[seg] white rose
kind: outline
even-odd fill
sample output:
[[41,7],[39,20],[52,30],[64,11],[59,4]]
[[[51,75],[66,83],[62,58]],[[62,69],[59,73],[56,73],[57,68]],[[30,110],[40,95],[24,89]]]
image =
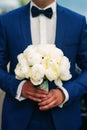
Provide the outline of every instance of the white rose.
[[61,76],[59,76],[61,80],[66,81],[72,78],[72,76],[68,70],[66,71],[64,71],[64,72],[59,75]]
[[51,53],[53,53],[52,49],[56,46],[48,44],[46,44],[42,45],[44,44],[41,44],[37,46],[37,50],[40,54],[42,57],[51,57]]
[[61,49],[60,51],[60,49],[55,47],[55,49],[54,47],[51,54],[53,58],[57,58],[57,59],[61,57],[63,57],[63,53]]
[[40,64],[42,60],[41,54],[40,56],[38,53],[33,53],[29,55],[26,55],[27,63],[28,61],[29,66],[32,66],[36,64]]
[[62,59],[60,67],[60,76],[59,76],[61,80],[68,80],[72,77],[70,73],[70,63],[67,57],[64,56]]
[[19,72],[19,75],[22,75],[19,77],[24,78],[22,77],[27,78],[31,77],[30,76],[30,69],[27,63],[25,56],[23,54],[19,54],[21,55],[18,55],[17,59],[18,57],[18,66],[16,66],[15,74],[16,72],[18,76],[18,74]]
[[70,63],[68,58],[64,56],[63,55],[61,62],[61,66],[60,67],[61,71],[69,70],[70,68]]
[[52,81],[56,79],[57,79],[57,78],[59,75],[60,71],[57,64],[54,62],[49,62],[49,66],[47,70],[46,68],[46,76],[48,80]]
[[29,45],[24,51],[25,52],[23,52],[25,56],[36,52],[36,46],[32,45]]
[[31,78],[30,76],[31,81],[34,85],[38,85],[42,83],[43,82],[44,74],[45,76],[45,71],[44,67],[40,64],[38,64],[34,65],[31,69]]
[[23,72],[22,74],[22,69],[20,65],[21,64],[17,64],[15,69],[16,79],[17,79],[21,80],[25,78],[25,76]]
[[54,80],[55,85],[59,87],[63,87],[63,84],[61,80],[59,79],[55,79],[57,80]]
[[37,81],[31,78],[30,77],[30,81],[31,81],[33,85],[38,85],[42,84],[43,80],[44,79],[41,79]]

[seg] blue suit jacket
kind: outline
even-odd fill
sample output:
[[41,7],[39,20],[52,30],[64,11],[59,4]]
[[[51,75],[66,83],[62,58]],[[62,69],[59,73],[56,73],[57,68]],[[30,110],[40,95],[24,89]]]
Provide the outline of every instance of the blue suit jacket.
[[[17,9],[8,13],[4,15],[0,16],[0,88],[6,92],[5,100],[4,101],[3,106],[2,119],[3,123],[2,124],[2,130],[25,130],[31,118],[34,107],[35,102],[26,99],[26,100],[20,102],[15,99],[16,93],[18,86],[21,81],[15,79],[14,70],[17,63],[17,55],[23,51],[28,45],[32,43],[30,24],[30,18],[29,20],[30,11],[29,13],[30,8],[30,4],[27,4],[27,5],[19,9]],[[68,92],[69,94],[69,101],[66,103],[62,109],[61,108],[57,107],[51,110],[52,115],[56,130],[73,130],[77,129],[80,125],[81,124],[80,111],[80,107],[79,100],[81,96],[82,95],[87,92],[87,30],[85,17],[71,11],[67,9],[57,5],[57,21],[56,36],[55,43],[58,48],[62,49],[64,53],[69,59],[71,63],[71,70],[72,78],[70,81],[64,82],[64,86]],[[81,74],[77,77],[75,69],[75,64],[77,64],[82,70]],[[6,66],[9,61],[10,61],[10,70],[8,74],[6,67]],[[54,84],[50,84],[53,85],[54,87]]]

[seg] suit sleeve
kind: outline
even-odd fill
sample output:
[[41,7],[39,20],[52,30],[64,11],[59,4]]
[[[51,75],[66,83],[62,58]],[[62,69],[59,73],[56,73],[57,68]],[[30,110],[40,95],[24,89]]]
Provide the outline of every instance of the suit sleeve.
[[75,101],[79,99],[80,99],[80,98],[83,94],[87,93],[87,27],[85,17],[83,17],[82,20],[81,28],[80,41],[79,39],[80,43],[78,49],[79,47],[77,54],[77,58],[76,62],[77,60],[77,65],[80,67],[81,71],[80,75],[75,79],[73,81],[69,81],[64,84],[65,89],[68,91],[69,95],[69,99],[67,103],[66,104],[66,105],[70,104]]
[[0,88],[7,93],[14,97],[16,96],[16,93],[18,85],[21,81],[15,79],[15,76],[11,74],[7,71],[7,65],[10,60],[9,52],[8,43],[8,42],[6,34],[5,27],[4,28],[3,23],[2,16],[0,16]]

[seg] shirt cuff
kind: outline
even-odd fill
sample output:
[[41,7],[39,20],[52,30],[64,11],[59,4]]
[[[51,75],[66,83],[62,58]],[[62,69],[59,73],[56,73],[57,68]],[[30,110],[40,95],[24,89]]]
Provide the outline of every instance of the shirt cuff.
[[27,99],[22,96],[21,95],[22,88],[24,84],[26,81],[27,80],[23,80],[18,86],[17,93],[15,98],[19,101],[20,101]]
[[65,96],[65,99],[62,104],[58,105],[58,107],[62,108],[65,103],[69,100],[69,95],[67,91],[64,87],[57,87],[62,90]]

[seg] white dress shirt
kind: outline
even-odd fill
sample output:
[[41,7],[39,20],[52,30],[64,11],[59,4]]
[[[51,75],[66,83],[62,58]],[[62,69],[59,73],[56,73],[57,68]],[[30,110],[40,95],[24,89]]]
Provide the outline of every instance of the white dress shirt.
[[[56,13],[57,13],[56,10],[56,2],[53,2],[53,3],[45,8],[43,9],[46,9],[50,7],[51,7],[53,11],[53,15],[51,19],[50,19],[43,15],[44,14],[37,16],[39,17],[32,17],[32,14],[30,13],[31,33],[32,39],[32,44],[36,45],[39,44],[55,44],[56,28],[56,16],[57,18]],[[25,99],[26,98],[19,96],[21,95],[21,91],[23,84],[27,81],[23,81],[19,84],[18,88],[16,98],[17,99],[20,101]],[[62,90],[65,95],[65,99],[64,102],[59,106],[62,107],[65,102],[68,101],[69,97],[69,95],[66,89],[62,87],[60,89]],[[31,1],[30,7],[30,11],[31,13],[31,8],[32,6],[36,6],[36,7],[40,9],[41,8],[37,7],[37,5]]]
[[[51,19],[50,19],[43,15],[41,15],[37,17],[34,17],[34,19],[30,13],[31,27],[32,40],[32,44],[53,44],[55,43],[55,39],[56,33],[55,35],[56,31],[56,4],[55,2],[53,3],[49,6],[43,9],[45,9],[51,7],[53,11],[53,15]],[[36,6],[32,1],[31,3],[31,7],[34,6]]]

